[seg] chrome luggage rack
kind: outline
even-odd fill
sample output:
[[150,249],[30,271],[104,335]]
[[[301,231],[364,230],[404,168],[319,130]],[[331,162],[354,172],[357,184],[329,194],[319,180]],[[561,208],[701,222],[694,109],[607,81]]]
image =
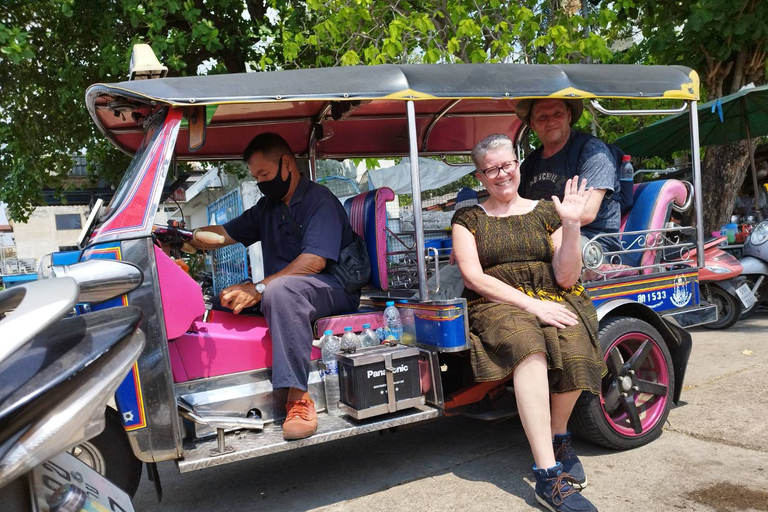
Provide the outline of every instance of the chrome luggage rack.
[[[582,271],[582,280],[586,282],[605,280],[632,275],[649,274],[687,267],[696,268],[696,263],[691,254],[696,246],[694,238],[696,231],[694,227],[674,225],[666,228],[642,231],[636,231],[596,235],[582,249],[584,267]],[[645,265],[626,265],[626,256],[656,251],[653,264]],[[623,248],[619,251],[605,251],[599,241],[603,239],[613,239]],[[676,252],[678,257],[671,258]]]
[[[390,290],[418,290],[418,268],[416,254],[415,232],[394,232],[388,229],[388,248],[396,249],[387,251],[387,257],[388,281]],[[428,279],[435,276],[436,287],[428,289],[430,293],[436,293],[440,287],[440,272],[439,268],[441,264],[447,264],[450,256],[451,248],[447,247],[443,248],[427,247],[426,252],[427,274]],[[449,235],[450,231],[442,230],[425,230],[425,236],[444,235]],[[438,238],[432,238],[425,241],[428,243]]]

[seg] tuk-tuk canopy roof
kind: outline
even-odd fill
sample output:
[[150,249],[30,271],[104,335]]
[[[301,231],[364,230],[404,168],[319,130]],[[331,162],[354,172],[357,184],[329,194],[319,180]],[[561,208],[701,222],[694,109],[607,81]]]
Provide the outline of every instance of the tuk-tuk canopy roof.
[[157,104],[178,107],[206,106],[207,127],[204,146],[195,152],[189,151],[186,125],[182,126],[176,149],[176,157],[185,160],[237,159],[249,141],[257,134],[268,131],[279,133],[287,140],[296,154],[307,154],[312,132],[316,136],[316,156],[328,158],[407,155],[409,141],[406,116],[406,100],[415,100],[419,149],[422,154],[466,153],[479,140],[492,133],[516,134],[520,126],[514,110],[517,100],[524,98],[616,98],[698,100],[698,75],[687,67],[675,66],[472,64],[419,64],[344,67],[144,80],[92,85],[85,94],[88,108],[99,128],[117,147],[130,154],[135,153],[142,141],[141,122]]

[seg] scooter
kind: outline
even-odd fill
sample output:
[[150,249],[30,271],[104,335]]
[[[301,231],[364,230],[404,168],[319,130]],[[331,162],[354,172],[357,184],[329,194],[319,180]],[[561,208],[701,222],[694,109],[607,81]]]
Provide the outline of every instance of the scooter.
[[[705,241],[704,250],[704,258],[705,266],[699,269],[699,279],[702,296],[711,304],[716,305],[718,310],[718,318],[715,322],[707,323],[702,326],[711,329],[725,329],[733,325],[741,318],[743,308],[747,305],[742,303],[737,291],[742,284],[742,280],[739,276],[742,272],[742,266],[737,258],[718,247],[727,237],[713,237]],[[695,259],[697,250],[694,248],[682,255],[680,250],[665,252],[664,261],[671,262],[682,259]]]
[[105,427],[105,408],[145,346],[145,336],[137,328],[144,315],[135,307],[117,308],[76,316],[70,315],[80,295],[78,284],[72,277],[27,284],[0,293],[0,407],[0,501],[4,512],[74,512],[82,510],[134,511],[128,494],[67,451],[99,434]]
[[742,320],[749,317],[762,305],[768,303],[768,242],[768,221],[763,221],[754,227],[742,249],[742,257],[739,261],[743,268],[742,275],[745,284],[738,289],[740,298],[746,303],[741,316]]

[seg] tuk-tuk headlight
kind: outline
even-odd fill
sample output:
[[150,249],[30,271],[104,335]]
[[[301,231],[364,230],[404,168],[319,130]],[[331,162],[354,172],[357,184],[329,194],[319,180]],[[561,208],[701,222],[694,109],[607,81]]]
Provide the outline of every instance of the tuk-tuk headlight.
[[42,257],[39,262],[37,272],[38,280],[53,278],[56,276],[53,271],[52,252]]
[[750,236],[749,240],[752,245],[761,245],[768,240],[768,221],[763,221],[756,226],[753,230]]

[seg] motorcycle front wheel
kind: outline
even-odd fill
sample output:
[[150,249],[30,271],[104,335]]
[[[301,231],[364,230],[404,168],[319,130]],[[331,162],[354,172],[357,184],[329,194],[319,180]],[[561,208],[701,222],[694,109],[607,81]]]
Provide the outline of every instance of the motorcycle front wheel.
[[97,436],[74,447],[70,453],[87,465],[104,476],[112,483],[118,486],[132,498],[138,489],[142,472],[142,463],[133,454],[118,412],[107,406],[104,431]]

